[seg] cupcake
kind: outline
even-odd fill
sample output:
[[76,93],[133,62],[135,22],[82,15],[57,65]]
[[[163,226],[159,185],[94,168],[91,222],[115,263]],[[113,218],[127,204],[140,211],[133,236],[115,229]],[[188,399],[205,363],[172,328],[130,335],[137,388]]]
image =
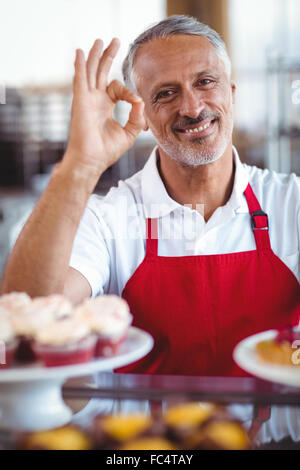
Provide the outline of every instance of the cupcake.
[[18,340],[13,329],[11,321],[9,314],[5,309],[1,308],[0,311],[0,369],[6,368],[12,365],[14,361],[15,356],[19,341]]
[[288,327],[278,331],[274,339],[260,341],[256,346],[256,351],[260,360],[267,363],[285,366],[300,366],[300,356],[299,351],[296,347],[300,345],[300,330],[292,327]]
[[97,343],[95,353],[95,357],[108,357],[112,356],[116,353],[119,346],[127,336],[128,330],[132,321],[132,316],[129,311],[128,305],[124,299],[114,295],[109,295],[105,296],[100,296],[94,299],[89,299],[85,301],[75,310],[74,314],[84,319],[89,324],[91,329],[97,336]]
[[41,328],[45,327],[57,319],[66,317],[71,315],[72,311],[72,305],[70,301],[62,295],[53,294],[49,296],[41,297],[37,297],[28,303],[24,303],[24,307],[12,313],[13,325],[16,332],[19,336],[21,340],[17,355],[17,359],[22,362],[27,362],[35,360],[36,357],[32,348],[32,341],[36,331]]
[[77,318],[69,317],[56,320],[35,330],[32,346],[34,352],[39,360],[47,367],[61,366],[89,362],[94,356],[96,341],[96,336],[92,334],[89,325]]

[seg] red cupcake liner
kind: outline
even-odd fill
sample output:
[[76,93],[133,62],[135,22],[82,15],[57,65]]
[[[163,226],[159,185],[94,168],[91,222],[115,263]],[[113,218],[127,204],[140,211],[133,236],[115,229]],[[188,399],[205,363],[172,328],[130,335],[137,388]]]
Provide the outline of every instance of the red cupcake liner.
[[33,349],[38,359],[47,367],[65,366],[89,362],[94,358],[95,353],[96,337],[91,335],[71,345],[59,346],[43,345],[33,342]]
[[120,338],[116,341],[113,341],[110,339],[99,336],[98,337],[95,350],[95,356],[96,358],[103,357],[111,357],[117,354],[119,346],[123,343],[127,336],[127,330],[126,333]]

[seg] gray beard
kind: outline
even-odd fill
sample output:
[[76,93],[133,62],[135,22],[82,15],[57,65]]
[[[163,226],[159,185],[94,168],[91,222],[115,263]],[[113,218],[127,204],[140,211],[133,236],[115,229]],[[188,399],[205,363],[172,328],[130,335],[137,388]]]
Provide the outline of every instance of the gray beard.
[[177,145],[172,142],[164,142],[158,144],[162,149],[170,158],[183,166],[194,167],[211,163],[219,159],[224,153],[226,149],[228,142],[224,139],[222,143],[219,148],[212,151],[205,151],[205,149],[199,149],[191,148],[191,146]]
[[162,142],[159,142],[159,146],[170,158],[178,163],[182,166],[189,167],[195,167],[211,163],[219,159],[224,153],[231,138],[233,127],[233,121],[230,126],[231,127],[226,128],[219,144],[216,149],[212,144],[206,146],[204,137],[198,141],[199,148],[197,148],[197,141],[190,144],[183,144],[180,142],[176,143],[172,140],[167,139]]

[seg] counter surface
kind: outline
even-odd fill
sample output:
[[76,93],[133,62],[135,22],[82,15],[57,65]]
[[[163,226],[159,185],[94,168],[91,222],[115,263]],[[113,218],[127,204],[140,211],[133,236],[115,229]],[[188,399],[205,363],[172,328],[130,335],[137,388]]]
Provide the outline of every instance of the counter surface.
[[[226,406],[231,414],[243,422],[244,427],[248,430],[253,426],[253,417],[263,417],[253,437],[253,448],[258,449],[300,449],[300,389],[273,383],[251,377],[240,378],[224,377],[202,377],[126,374],[115,374],[110,371],[93,375],[68,380],[63,387],[63,396],[66,403],[73,411],[72,423],[86,429],[90,427],[94,418],[97,414],[126,413],[137,411],[153,414],[160,413],[169,406],[182,401],[190,401],[213,402]],[[14,448],[13,433],[0,431],[0,448]]]

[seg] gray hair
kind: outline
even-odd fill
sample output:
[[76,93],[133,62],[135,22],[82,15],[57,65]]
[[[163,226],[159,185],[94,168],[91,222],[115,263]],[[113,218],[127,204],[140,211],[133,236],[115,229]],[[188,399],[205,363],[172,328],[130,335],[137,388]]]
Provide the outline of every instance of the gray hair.
[[208,39],[215,49],[217,54],[224,63],[226,72],[229,78],[231,73],[231,62],[224,42],[218,33],[207,25],[198,21],[196,18],[183,15],[173,15],[162,21],[155,24],[139,35],[131,45],[130,45],[128,53],[123,63],[122,69],[124,82],[129,89],[136,91],[135,88],[133,76],[134,72],[134,63],[138,50],[143,44],[156,39],[165,38],[169,36],[185,34],[186,35],[195,35],[202,36]]

